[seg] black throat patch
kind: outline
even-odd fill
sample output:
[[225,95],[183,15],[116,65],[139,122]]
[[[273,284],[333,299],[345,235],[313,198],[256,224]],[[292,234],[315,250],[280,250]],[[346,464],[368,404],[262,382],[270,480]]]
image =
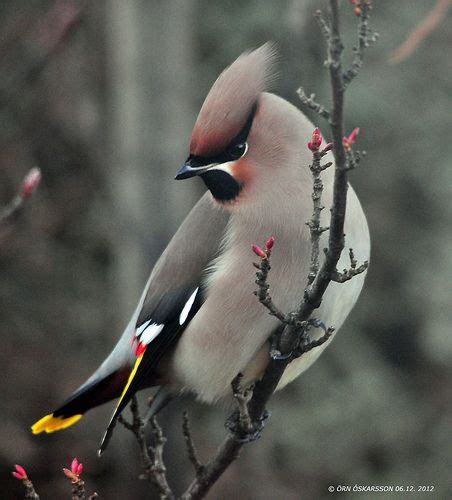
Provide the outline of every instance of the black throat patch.
[[230,175],[226,171],[211,169],[200,175],[206,185],[216,200],[223,202],[234,200],[239,194],[242,188],[242,186]]

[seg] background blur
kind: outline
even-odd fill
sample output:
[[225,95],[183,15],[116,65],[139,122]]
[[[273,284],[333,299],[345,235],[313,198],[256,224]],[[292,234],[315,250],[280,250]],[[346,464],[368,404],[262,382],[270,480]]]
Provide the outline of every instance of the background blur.
[[[70,498],[70,486],[60,470],[76,455],[84,464],[87,489],[110,499],[155,498],[148,484],[138,481],[138,451],[131,435],[119,427],[104,458],[95,457],[98,443],[111,411],[111,404],[89,413],[79,425],[53,435],[32,437],[28,426],[66,398],[102,361],[126,324],[156,258],[203,190],[201,181],[173,182],[174,173],[186,156],[189,135],[202,101],[218,73],[243,51],[273,39],[280,48],[280,80],[275,91],[299,106],[295,90],[301,85],[328,103],[328,76],[322,65],[325,47],[312,16],[320,1],[156,0],[100,0],[93,2],[34,0],[3,0],[0,5],[0,201],[3,206],[12,198],[26,172],[37,164],[43,171],[43,182],[21,217],[0,239],[1,420],[0,433],[0,498],[22,498],[22,486],[9,474],[14,463],[24,464],[42,498]],[[369,219],[373,244],[371,267],[362,297],[334,344],[306,374],[271,401],[272,416],[262,440],[248,447],[217,485],[209,498],[272,499],[328,498],[327,486],[341,484],[435,485],[434,498],[446,498],[451,476],[452,454],[450,446],[452,403],[450,384],[452,346],[450,302],[451,241],[449,227],[452,200],[450,120],[452,91],[451,10],[406,61],[389,65],[390,55],[437,3],[433,1],[396,2],[382,0],[377,3],[371,24],[381,35],[379,43],[367,52],[365,69],[347,93],[347,130],[361,126],[358,146],[369,154],[351,177]],[[179,492],[193,475],[182,448],[181,408],[188,408],[202,457],[208,457],[223,438],[225,412],[183,400],[165,410],[160,419],[169,438],[166,455],[171,482]],[[356,20],[349,2],[342,2],[346,48],[353,46]],[[313,116],[326,133],[325,123]]]

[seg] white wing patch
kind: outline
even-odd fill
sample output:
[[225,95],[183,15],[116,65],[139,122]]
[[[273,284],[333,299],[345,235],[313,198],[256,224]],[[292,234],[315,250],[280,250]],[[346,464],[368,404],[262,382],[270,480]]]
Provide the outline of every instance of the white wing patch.
[[140,336],[149,325],[151,322],[151,320],[149,320],[147,321],[141,325],[140,326],[136,331],[135,334],[136,337]]
[[139,343],[146,345],[156,338],[160,332],[161,332],[165,325],[163,324],[151,323],[151,320],[148,320],[139,327],[136,332],[136,336]]
[[189,298],[183,308],[180,315],[179,320],[179,325],[183,325],[187,318],[195,300],[199,287],[195,289],[195,290]]

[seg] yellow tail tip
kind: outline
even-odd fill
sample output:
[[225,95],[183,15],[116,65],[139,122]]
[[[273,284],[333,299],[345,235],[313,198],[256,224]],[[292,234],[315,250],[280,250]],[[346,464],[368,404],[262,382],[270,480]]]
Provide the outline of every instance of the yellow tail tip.
[[64,429],[72,425],[82,418],[82,414],[75,415],[68,417],[58,416],[60,417],[54,417],[52,413],[42,418],[34,424],[32,425],[31,429],[33,434],[38,434],[42,432],[51,433],[60,430]]

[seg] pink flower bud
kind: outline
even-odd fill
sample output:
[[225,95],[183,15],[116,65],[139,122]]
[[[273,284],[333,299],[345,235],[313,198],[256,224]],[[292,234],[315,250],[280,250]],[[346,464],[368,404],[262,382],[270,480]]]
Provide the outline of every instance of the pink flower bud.
[[77,469],[79,464],[77,458],[74,458],[71,464],[71,469],[72,473],[76,474],[77,473]]
[[63,472],[72,482],[76,483],[78,480],[78,478],[76,474],[75,474],[70,470],[66,468],[63,468]]
[[22,186],[21,195],[22,199],[26,199],[32,195],[38,186],[41,180],[41,173],[40,169],[35,167],[30,170],[23,181]]
[[267,258],[267,256],[265,252],[257,245],[255,244],[252,245],[252,250],[255,254],[261,258]]
[[315,128],[312,134],[311,141],[309,141],[307,145],[310,150],[314,152],[314,151],[318,151],[319,148],[323,140],[319,129]]
[[267,252],[271,250],[274,244],[275,238],[272,236],[268,238],[265,244],[265,247]]
[[80,464],[78,465],[76,474],[79,476],[82,474],[83,470],[83,465],[82,463],[78,463]]
[[348,137],[343,137],[342,142],[345,150],[348,151],[350,150],[352,146],[355,142],[360,130],[359,128],[355,128],[349,135]]
[[354,143],[358,135],[360,130],[359,128],[358,128],[353,129],[353,130],[348,137],[349,142],[352,144]]
[[12,474],[16,479],[20,480],[24,480],[28,478],[25,469],[21,466],[17,464],[16,463],[15,468],[16,470],[12,472]]

